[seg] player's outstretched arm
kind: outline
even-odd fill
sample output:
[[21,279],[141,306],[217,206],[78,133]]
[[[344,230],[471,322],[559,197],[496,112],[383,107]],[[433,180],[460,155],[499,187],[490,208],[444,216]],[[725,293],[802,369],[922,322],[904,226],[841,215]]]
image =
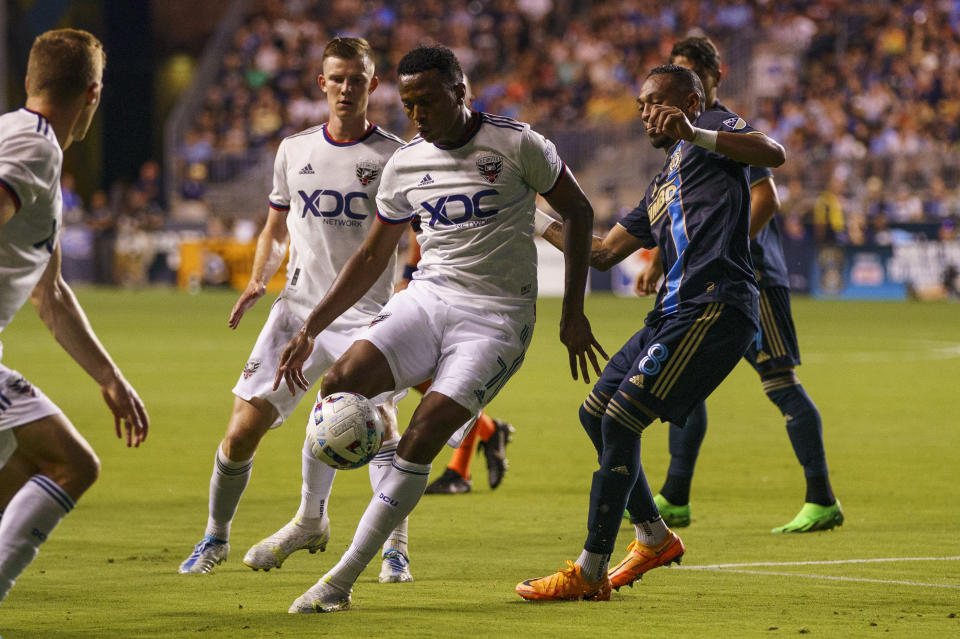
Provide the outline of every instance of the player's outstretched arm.
[[[642,242],[628,232],[621,225],[616,225],[603,237],[591,235],[590,266],[598,270],[603,271],[608,270],[631,254],[643,247]],[[564,224],[538,209],[536,215],[536,232],[558,249],[563,250],[564,242]]]
[[568,350],[571,373],[574,379],[578,379],[578,366],[585,382],[590,383],[587,358],[598,376],[602,372],[594,350],[608,360],[607,355],[592,333],[589,322],[584,313],[584,299],[591,249],[593,214],[592,207],[571,173],[565,170],[558,183],[545,199],[563,218],[562,248],[565,259],[565,285],[560,324],[560,338]]
[[753,166],[770,167],[778,167],[786,161],[785,149],[777,142],[761,132],[739,133],[701,129],[692,125],[682,110],[676,107],[660,104],[650,105],[649,115],[645,115],[644,120],[657,134],[663,133],[675,139],[688,141],[725,155],[735,161]]
[[147,436],[149,425],[149,418],[142,402],[137,393],[124,377],[96,336],[74,294],[63,278],[61,272],[61,250],[58,242],[46,270],[31,294],[31,300],[39,315],[56,340],[79,365],[100,385],[103,398],[113,414],[116,433],[119,439],[125,436],[127,446],[139,446]]
[[283,379],[293,395],[297,386],[306,391],[310,385],[302,373],[302,366],[312,351],[315,337],[339,316],[355,304],[377,280],[388,264],[407,225],[375,222],[360,248],[350,257],[321,301],[309,315],[304,325],[286,346],[281,356],[273,388],[277,389]]
[[286,253],[288,238],[286,223],[287,212],[270,209],[266,222],[258,238],[250,280],[233,307],[228,322],[229,328],[236,329],[242,317],[266,293],[266,286],[281,264]]

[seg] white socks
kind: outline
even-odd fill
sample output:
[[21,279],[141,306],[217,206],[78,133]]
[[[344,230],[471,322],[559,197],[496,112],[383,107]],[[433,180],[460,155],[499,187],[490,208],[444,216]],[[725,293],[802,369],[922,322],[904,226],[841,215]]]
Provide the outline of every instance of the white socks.
[[5,597],[19,575],[36,556],[39,548],[59,522],[75,505],[73,500],[60,486],[44,475],[38,474],[30,478],[13,497],[7,506],[0,521],[0,602]]
[[575,563],[581,567],[581,575],[589,582],[596,582],[601,580],[608,570],[610,555],[594,553],[583,550],[580,556]]
[[314,457],[310,449],[310,441],[305,439],[302,451],[302,477],[301,500],[295,521],[304,528],[313,531],[321,530],[323,520],[327,515],[327,505],[337,470]]
[[350,547],[335,566],[321,579],[344,592],[349,592],[357,578],[378,552],[391,533],[409,514],[422,496],[427,484],[431,465],[413,463],[395,456],[392,466],[380,481],[371,501],[362,517]]
[[[391,469],[396,449],[399,442],[399,437],[383,442],[380,450],[368,465],[369,470],[371,487],[375,494],[380,483]],[[383,553],[395,549],[402,553],[405,557],[409,558],[408,541],[408,516],[391,532],[383,547]]]
[[230,532],[230,526],[237,509],[241,497],[250,478],[253,458],[241,461],[233,461],[227,458],[222,450],[222,446],[218,446],[213,473],[210,480],[209,497],[209,511],[207,527],[205,533],[221,540],[228,541]]
[[667,536],[669,531],[661,516],[658,515],[655,519],[642,522],[638,524],[634,524],[638,541],[647,546],[658,546]]

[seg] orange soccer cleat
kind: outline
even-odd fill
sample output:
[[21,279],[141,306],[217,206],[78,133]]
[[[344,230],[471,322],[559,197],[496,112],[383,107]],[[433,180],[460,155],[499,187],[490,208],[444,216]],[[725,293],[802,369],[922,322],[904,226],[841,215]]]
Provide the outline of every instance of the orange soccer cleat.
[[568,567],[546,577],[526,580],[516,586],[516,592],[523,598],[529,600],[590,600],[605,601],[610,599],[612,586],[608,576],[604,575],[602,579],[596,582],[587,582],[581,574],[581,567],[568,560]]
[[657,567],[670,563],[675,563],[679,564],[684,553],[685,548],[680,538],[672,531],[668,531],[667,537],[656,547],[646,546],[635,539],[628,547],[628,555],[615,567],[608,573],[613,588],[618,589],[623,586],[631,585],[645,573]]

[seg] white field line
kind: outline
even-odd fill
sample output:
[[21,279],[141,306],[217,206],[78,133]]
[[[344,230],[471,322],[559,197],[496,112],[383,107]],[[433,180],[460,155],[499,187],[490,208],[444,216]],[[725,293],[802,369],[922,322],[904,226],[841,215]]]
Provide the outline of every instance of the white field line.
[[744,570],[749,567],[788,566],[826,565],[915,561],[953,561],[960,560],[960,556],[950,556],[948,557],[922,557],[884,558],[814,561],[786,562],[759,562],[753,563],[719,564],[700,566],[680,566],[675,568],[682,570],[696,570],[710,572],[715,572],[793,577],[851,582],[861,582],[952,589],[960,589],[960,585],[917,582],[898,580],[886,580],[840,576],[768,571],[764,570]]

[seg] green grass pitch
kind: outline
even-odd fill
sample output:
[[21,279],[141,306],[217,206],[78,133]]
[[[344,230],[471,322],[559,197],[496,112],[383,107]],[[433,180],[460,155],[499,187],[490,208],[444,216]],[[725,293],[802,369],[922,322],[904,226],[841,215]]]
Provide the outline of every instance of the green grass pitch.
[[[354,588],[354,611],[332,615],[288,616],[287,606],[329,568],[347,546],[370,494],[365,470],[343,472],[336,479],[331,503],[332,539],[326,554],[294,554],[280,570],[254,573],[239,562],[248,547],[292,517],[299,499],[299,454],[308,405],[264,441],[233,527],[231,557],[211,576],[180,576],[176,567],[203,533],[212,456],[230,415],[231,389],[270,305],[263,301],[233,333],[226,325],[234,293],[212,292],[194,296],[164,290],[128,291],[82,289],[77,292],[102,340],[146,401],[153,423],[149,439],[140,450],[127,450],[113,437],[111,421],[94,385],[55,343],[28,307],[3,334],[5,365],[18,369],[53,398],[94,445],[104,463],[101,478],[50,538],[0,608],[0,633],[5,638],[250,637],[597,637],[960,636],[960,305],[793,301],[805,361],[799,376],[821,410],[833,484],[848,520],[837,532],[775,536],[768,530],[789,520],[801,506],[804,482],[777,409],[765,399],[753,369],[742,363],[708,401],[710,423],[693,489],[693,525],[680,532],[688,548],[682,567],[660,568],[606,602],[535,603],[522,601],[512,590],[518,581],[554,572],[578,554],[584,538],[588,490],[596,459],[576,417],[588,387],[569,377],[565,352],[557,339],[559,300],[541,300],[538,327],[525,364],[489,409],[517,426],[507,478],[495,492],[487,489],[482,457],[475,464],[474,493],[464,496],[425,496],[410,523],[413,584],[377,584],[378,561],[369,567]],[[588,298],[588,314],[601,344],[612,354],[639,326],[651,302],[596,295]],[[644,464],[656,492],[668,462],[665,425],[655,423],[644,436]],[[628,524],[617,543],[616,562],[633,535]],[[445,451],[434,465],[435,477],[450,457]],[[412,398],[401,406],[401,422],[410,416]],[[692,569],[719,564],[751,564],[712,570]]]

